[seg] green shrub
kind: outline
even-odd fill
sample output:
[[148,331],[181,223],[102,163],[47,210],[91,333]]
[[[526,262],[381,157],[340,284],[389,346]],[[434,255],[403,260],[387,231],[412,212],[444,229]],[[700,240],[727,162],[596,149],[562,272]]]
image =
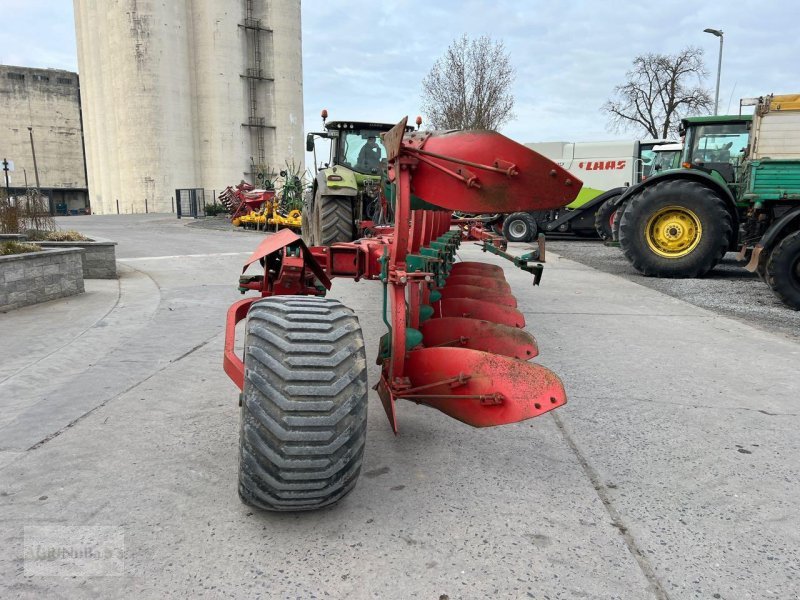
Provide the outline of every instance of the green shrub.
[[210,204],[205,206],[205,210],[206,216],[215,216],[228,213],[227,207],[219,203],[215,202],[216,203]]
[[24,233],[29,241],[88,241],[91,239],[74,230],[62,231],[53,231],[29,230]]
[[17,241],[8,241],[0,243],[0,255],[5,256],[33,252],[37,252],[42,250],[42,248],[36,244],[16,242]]

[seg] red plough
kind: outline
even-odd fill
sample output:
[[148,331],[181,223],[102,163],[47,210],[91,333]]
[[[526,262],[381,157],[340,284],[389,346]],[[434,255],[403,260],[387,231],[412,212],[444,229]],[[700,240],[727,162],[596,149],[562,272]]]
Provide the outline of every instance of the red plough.
[[[240,290],[259,292],[259,296],[238,302],[229,309],[224,354],[224,369],[242,391],[239,492],[245,503],[272,510],[307,510],[334,503],[354,487],[362,458],[366,423],[366,365],[358,317],[337,301],[324,298],[333,278],[370,279],[383,284],[383,316],[389,332],[381,338],[378,360],[382,372],[376,388],[393,431],[398,432],[397,400],[425,404],[476,428],[498,425],[534,418],[567,402],[563,386],[554,372],[528,361],[538,355],[536,340],[523,329],[526,323],[500,267],[476,262],[456,262],[455,252],[462,238],[462,228],[451,229],[451,212],[494,213],[554,209],[570,203],[580,191],[581,182],[549,160],[495,132],[406,132],[405,120],[384,135],[388,164],[389,195],[394,201],[395,224],[372,229],[373,236],[329,246],[307,247],[298,235],[286,229],[264,240],[242,270],[257,262],[263,267],[258,275],[240,277]],[[503,256],[539,280],[542,268],[537,251],[518,258],[507,254],[498,237],[486,231],[473,231],[485,251]],[[244,360],[234,350],[235,324],[248,318]]]

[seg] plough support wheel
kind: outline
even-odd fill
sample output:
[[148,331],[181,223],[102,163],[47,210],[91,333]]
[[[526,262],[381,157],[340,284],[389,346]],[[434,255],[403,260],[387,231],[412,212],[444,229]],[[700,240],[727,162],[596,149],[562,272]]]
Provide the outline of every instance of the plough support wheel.
[[357,320],[352,311],[336,300],[314,297],[279,296],[265,298],[253,304],[248,315],[240,428],[239,495],[246,504],[269,510],[282,511],[313,510],[335,502],[355,487],[361,465],[366,434],[367,404],[367,376],[363,337]]

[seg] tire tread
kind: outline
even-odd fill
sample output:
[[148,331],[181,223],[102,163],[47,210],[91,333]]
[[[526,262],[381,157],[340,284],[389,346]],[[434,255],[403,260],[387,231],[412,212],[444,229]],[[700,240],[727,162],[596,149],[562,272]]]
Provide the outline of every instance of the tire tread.
[[252,304],[248,318],[245,351],[245,381],[242,405],[239,466],[239,495],[245,503],[267,510],[282,511],[313,510],[335,503],[355,486],[362,462],[366,435],[367,393],[366,359],[363,339],[357,317],[337,300],[311,297],[270,297]]

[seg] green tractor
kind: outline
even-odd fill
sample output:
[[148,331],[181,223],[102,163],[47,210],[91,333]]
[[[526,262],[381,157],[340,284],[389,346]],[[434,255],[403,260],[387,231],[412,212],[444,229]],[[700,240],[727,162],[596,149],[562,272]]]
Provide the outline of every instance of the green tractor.
[[314,153],[314,161],[317,166],[315,139],[330,139],[330,161],[319,168],[304,201],[302,235],[307,245],[328,245],[339,242],[349,242],[359,238],[361,221],[370,221],[377,225],[392,222],[391,207],[381,202],[381,182],[386,163],[386,153],[380,134],[392,128],[393,124],[352,121],[327,121],[327,111],[323,110],[322,115],[325,131],[307,133],[306,150]]
[[619,213],[619,243],[625,255],[636,269],[647,276],[682,278],[700,277],[712,270],[727,252],[739,250],[741,259],[751,259],[745,268],[758,273],[785,303],[800,310],[800,140],[796,133],[800,128],[800,95],[759,97],[748,103],[756,107],[754,115],[692,117],[681,121],[685,138],[681,168],[662,171],[626,191],[616,202]]

